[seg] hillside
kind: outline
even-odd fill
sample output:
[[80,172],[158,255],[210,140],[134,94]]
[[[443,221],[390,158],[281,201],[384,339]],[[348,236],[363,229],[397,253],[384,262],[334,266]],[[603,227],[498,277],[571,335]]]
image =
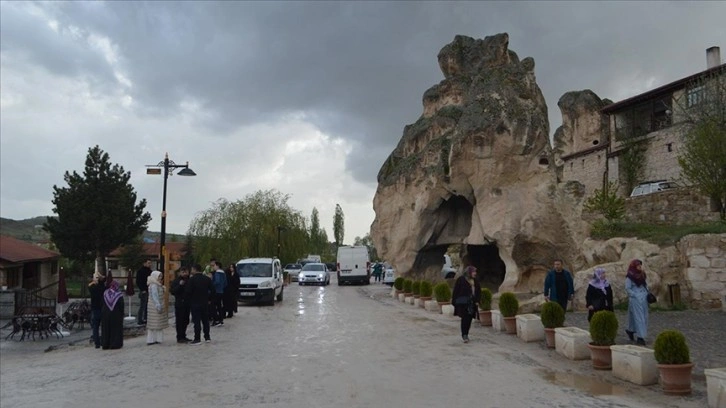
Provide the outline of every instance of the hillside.
[[[0,218],[0,234],[6,235],[29,242],[47,242],[50,238],[49,234],[41,228],[46,219],[46,216],[39,216],[21,220],[14,220],[6,218]],[[158,241],[160,237],[160,232],[152,231],[146,231],[143,236],[146,241]],[[167,233],[167,242],[179,241],[180,242],[185,239],[184,235]]]

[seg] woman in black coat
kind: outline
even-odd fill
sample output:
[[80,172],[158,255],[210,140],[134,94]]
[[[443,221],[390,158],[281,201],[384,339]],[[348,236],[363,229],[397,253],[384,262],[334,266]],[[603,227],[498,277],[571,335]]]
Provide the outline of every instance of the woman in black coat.
[[593,274],[593,278],[590,282],[586,294],[586,306],[588,310],[588,320],[589,322],[596,311],[605,310],[613,311],[613,293],[610,285],[606,278],[605,270],[602,268],[596,268]]
[[231,318],[238,310],[239,278],[236,272],[236,268],[234,264],[231,264],[226,271],[227,285],[224,291],[223,303],[227,318]]
[[473,266],[468,266],[465,270],[463,275],[459,277],[456,281],[452,295],[452,302],[455,308],[454,315],[461,317],[461,333],[464,344],[469,342],[468,336],[472,321],[478,314],[478,305],[481,295],[481,288],[477,278],[477,269]]

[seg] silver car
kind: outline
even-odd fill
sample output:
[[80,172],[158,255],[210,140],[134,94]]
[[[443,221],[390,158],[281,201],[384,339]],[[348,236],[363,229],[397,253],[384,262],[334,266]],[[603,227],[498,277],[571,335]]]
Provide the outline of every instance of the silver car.
[[322,263],[307,263],[302,268],[298,276],[299,285],[314,284],[324,286],[330,284],[330,277],[326,265]]
[[283,272],[287,272],[289,276],[290,280],[290,282],[295,282],[298,280],[298,276],[302,268],[302,265],[298,264],[288,264],[283,268]]

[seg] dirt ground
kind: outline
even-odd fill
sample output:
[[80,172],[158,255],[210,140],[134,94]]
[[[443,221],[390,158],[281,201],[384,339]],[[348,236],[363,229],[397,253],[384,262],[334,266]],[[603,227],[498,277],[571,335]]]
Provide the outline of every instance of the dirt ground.
[[212,328],[212,342],[198,346],[177,345],[172,326],[165,331],[165,343],[147,347],[144,336],[126,339],[122,350],[98,351],[83,340],[45,352],[48,342],[12,343],[0,349],[0,404],[1,408],[28,407],[263,407],[638,407],[705,407],[705,384],[695,383],[692,397],[664,397],[659,386],[639,387],[615,379],[610,373],[593,371],[589,361],[572,362],[537,343],[524,343],[512,336],[473,324],[470,344],[461,343],[457,319],[432,313],[390,299],[387,285],[337,287],[335,279],[329,287],[290,286],[285,289],[284,300],[273,307],[241,306],[239,315],[226,321],[224,327]]

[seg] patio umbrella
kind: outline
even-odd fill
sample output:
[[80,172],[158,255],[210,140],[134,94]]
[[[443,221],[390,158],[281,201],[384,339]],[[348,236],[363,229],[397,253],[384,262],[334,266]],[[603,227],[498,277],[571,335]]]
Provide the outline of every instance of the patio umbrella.
[[125,319],[129,320],[133,319],[132,315],[131,314],[131,307],[132,297],[135,293],[134,289],[133,276],[131,269],[128,269],[128,273],[126,289],[126,295],[128,296],[129,300],[129,316]]

